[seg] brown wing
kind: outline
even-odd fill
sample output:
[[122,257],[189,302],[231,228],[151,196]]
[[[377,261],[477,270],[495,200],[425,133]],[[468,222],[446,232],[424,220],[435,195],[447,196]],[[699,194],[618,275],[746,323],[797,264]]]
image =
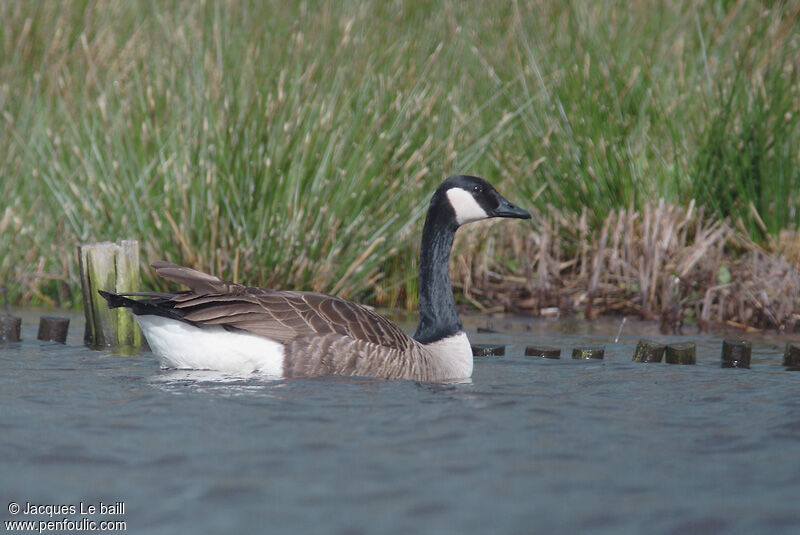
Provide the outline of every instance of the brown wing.
[[158,274],[166,279],[185,284],[191,290],[175,294],[170,299],[173,310],[185,319],[196,323],[234,327],[284,343],[289,342],[299,337],[337,333],[343,336],[405,351],[412,343],[412,339],[393,323],[367,308],[337,297],[312,292],[280,291],[243,286],[192,269],[163,262],[157,262],[152,265]]
[[217,293],[222,294],[233,293],[247,287],[232,282],[223,280],[215,276],[204,273],[194,269],[163,261],[157,261],[151,264],[159,276],[166,279],[189,287],[192,292],[197,293]]

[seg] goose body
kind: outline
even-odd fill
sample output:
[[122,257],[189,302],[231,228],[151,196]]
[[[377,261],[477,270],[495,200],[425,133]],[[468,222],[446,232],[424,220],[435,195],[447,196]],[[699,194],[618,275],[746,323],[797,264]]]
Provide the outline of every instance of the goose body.
[[207,369],[236,373],[256,372],[282,378],[334,375],[437,381],[471,377],[473,364],[471,346],[459,318],[449,278],[449,256],[456,230],[463,224],[492,217],[530,218],[529,213],[508,202],[485,179],[457,175],[443,182],[432,196],[424,225],[420,254],[419,325],[413,337],[407,335],[398,326],[368,308],[334,296],[311,292],[274,290],[241,285],[185,267],[165,262],[155,262],[152,266],[160,277],[188,286],[188,290],[174,293],[156,294],[117,294],[100,291],[111,307],[128,307],[133,312],[152,350],[167,368]]

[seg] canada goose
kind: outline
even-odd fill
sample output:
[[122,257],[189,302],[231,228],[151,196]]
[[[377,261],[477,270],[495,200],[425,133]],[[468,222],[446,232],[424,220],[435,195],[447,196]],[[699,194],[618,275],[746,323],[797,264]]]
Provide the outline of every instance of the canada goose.
[[[369,309],[337,297],[312,292],[275,290],[239,285],[192,269],[161,261],[151,264],[160,277],[189,286],[189,290],[165,294],[116,294],[100,291],[111,307],[126,307],[132,310],[152,350],[160,359],[163,367],[213,370],[242,373],[255,371],[282,378],[335,375],[434,381],[469,378],[474,367],[471,347],[458,315],[449,277],[449,257],[456,230],[466,223],[494,217],[530,219],[530,213],[508,202],[485,179],[469,176],[453,176],[444,181],[432,196],[422,233],[419,275],[419,325],[413,337],[406,335],[398,326]],[[147,297],[135,300],[124,295]]]

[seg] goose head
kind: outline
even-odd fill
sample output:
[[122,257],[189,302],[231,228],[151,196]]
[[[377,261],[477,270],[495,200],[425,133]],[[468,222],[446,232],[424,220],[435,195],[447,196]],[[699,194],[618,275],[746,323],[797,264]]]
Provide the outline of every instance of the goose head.
[[441,184],[433,196],[432,203],[452,214],[452,223],[456,228],[471,222],[497,217],[531,219],[531,214],[525,210],[514,205],[497,192],[495,188],[485,180],[478,177],[461,175],[450,177]]
[[419,324],[413,338],[435,352],[442,359],[455,364],[461,375],[470,376],[472,368],[472,352],[458,314],[449,276],[449,257],[457,228],[468,223],[496,217],[530,219],[531,215],[525,210],[514,205],[497,192],[494,187],[482,178],[461,175],[448,178],[435,191],[428,210],[423,230],[420,252],[419,283]]

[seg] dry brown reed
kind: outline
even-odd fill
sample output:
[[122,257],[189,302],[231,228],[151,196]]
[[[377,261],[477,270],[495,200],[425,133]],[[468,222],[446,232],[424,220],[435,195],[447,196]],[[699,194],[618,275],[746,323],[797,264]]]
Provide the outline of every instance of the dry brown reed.
[[800,316],[800,273],[788,254],[799,249],[797,235],[782,234],[781,246],[771,253],[761,248],[728,223],[710,215],[693,203],[684,208],[661,200],[645,204],[641,210],[631,208],[613,211],[598,225],[590,225],[591,213],[587,208],[580,214],[568,213],[552,206],[535,214],[531,230],[523,234],[489,222],[476,232],[460,233],[453,265],[453,282],[470,303],[478,303],[484,311],[511,311],[540,316],[567,316],[578,314],[588,319],[609,314],[637,316],[646,319],[660,319],[662,331],[677,332],[687,322],[693,322],[703,329],[718,324],[747,328],[793,329]]

